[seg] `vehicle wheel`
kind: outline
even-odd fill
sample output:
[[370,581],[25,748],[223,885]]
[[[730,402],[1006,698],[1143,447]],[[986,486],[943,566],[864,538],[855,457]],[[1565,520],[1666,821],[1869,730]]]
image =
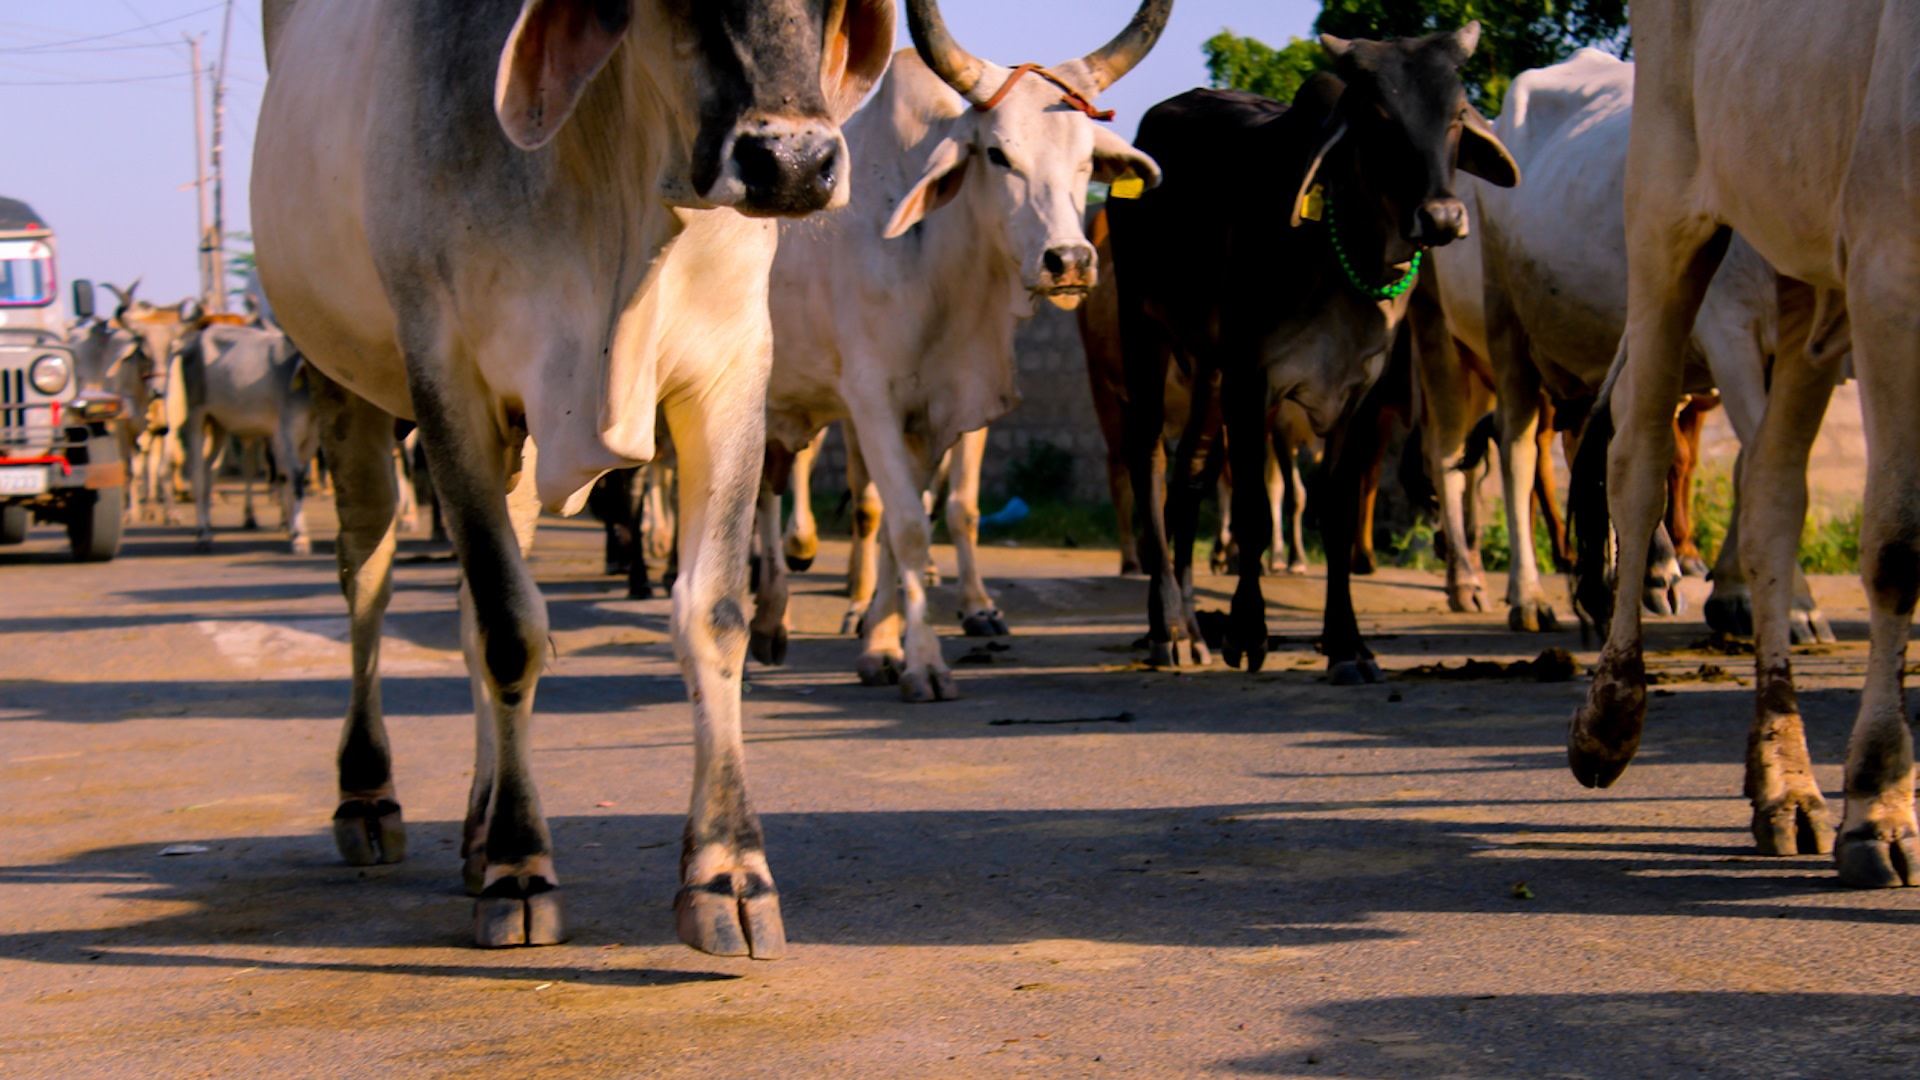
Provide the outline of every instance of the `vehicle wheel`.
[[30,523],[30,515],[27,507],[22,504],[9,504],[0,507],[0,545],[15,545],[23,543],[27,539]]
[[117,553],[121,543],[123,495],[122,489],[118,487],[88,491],[71,506],[67,523],[67,531],[73,556],[77,562],[109,562]]

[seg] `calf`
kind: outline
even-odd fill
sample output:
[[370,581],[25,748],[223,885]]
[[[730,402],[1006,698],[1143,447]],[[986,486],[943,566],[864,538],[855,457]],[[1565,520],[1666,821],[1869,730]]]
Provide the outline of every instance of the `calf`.
[[283,332],[265,327],[215,322],[185,338],[179,353],[187,410],[182,432],[197,515],[196,548],[211,552],[214,536],[211,521],[213,482],[208,430],[215,430],[214,447],[228,435],[242,442],[242,464],[246,485],[245,520],[248,528],[256,527],[251,499],[255,457],[244,444],[258,439],[270,445],[274,461],[283,477],[282,516],[293,554],[306,554],[312,549],[304,514],[308,464],[319,447],[311,394],[302,357]]

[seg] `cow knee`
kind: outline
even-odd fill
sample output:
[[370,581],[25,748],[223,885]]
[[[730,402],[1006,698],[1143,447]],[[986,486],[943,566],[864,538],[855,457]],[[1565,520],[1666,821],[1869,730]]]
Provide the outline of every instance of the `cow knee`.
[[1898,538],[1882,542],[1873,553],[1868,571],[1868,579],[1875,594],[1899,616],[1911,616],[1920,597],[1920,533],[1909,527]]

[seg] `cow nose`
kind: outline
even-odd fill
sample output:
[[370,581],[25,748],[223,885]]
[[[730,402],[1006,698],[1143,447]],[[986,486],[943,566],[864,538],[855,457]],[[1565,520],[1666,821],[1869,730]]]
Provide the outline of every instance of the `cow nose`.
[[1050,248],[1045,253],[1042,261],[1044,271],[1059,284],[1085,284],[1094,262],[1094,251],[1083,243]]
[[1422,204],[1415,215],[1413,232],[1408,239],[1415,243],[1438,246],[1466,237],[1469,232],[1468,216],[1463,203],[1458,198],[1431,199]]
[[841,140],[828,129],[809,126],[798,130],[743,134],[734,141],[730,165],[741,186],[739,209],[751,213],[774,215],[801,215],[828,207],[835,194],[841,167]]

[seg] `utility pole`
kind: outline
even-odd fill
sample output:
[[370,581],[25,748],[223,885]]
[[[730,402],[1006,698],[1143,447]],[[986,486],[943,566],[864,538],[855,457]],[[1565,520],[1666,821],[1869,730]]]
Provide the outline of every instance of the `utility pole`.
[[214,312],[226,312],[228,289],[225,279],[224,244],[225,238],[223,206],[224,178],[222,163],[224,136],[224,103],[233,0],[227,0],[224,17],[219,66],[215,72],[212,89],[213,117],[213,138],[210,158],[212,177],[212,227],[208,270],[213,288],[208,296],[208,308]]
[[183,34],[191,49],[192,84],[195,142],[195,185],[197,194],[199,238],[198,264],[203,300],[210,294],[209,283],[211,249],[208,243],[208,229],[209,209],[207,184],[204,121],[201,90],[201,38]]

